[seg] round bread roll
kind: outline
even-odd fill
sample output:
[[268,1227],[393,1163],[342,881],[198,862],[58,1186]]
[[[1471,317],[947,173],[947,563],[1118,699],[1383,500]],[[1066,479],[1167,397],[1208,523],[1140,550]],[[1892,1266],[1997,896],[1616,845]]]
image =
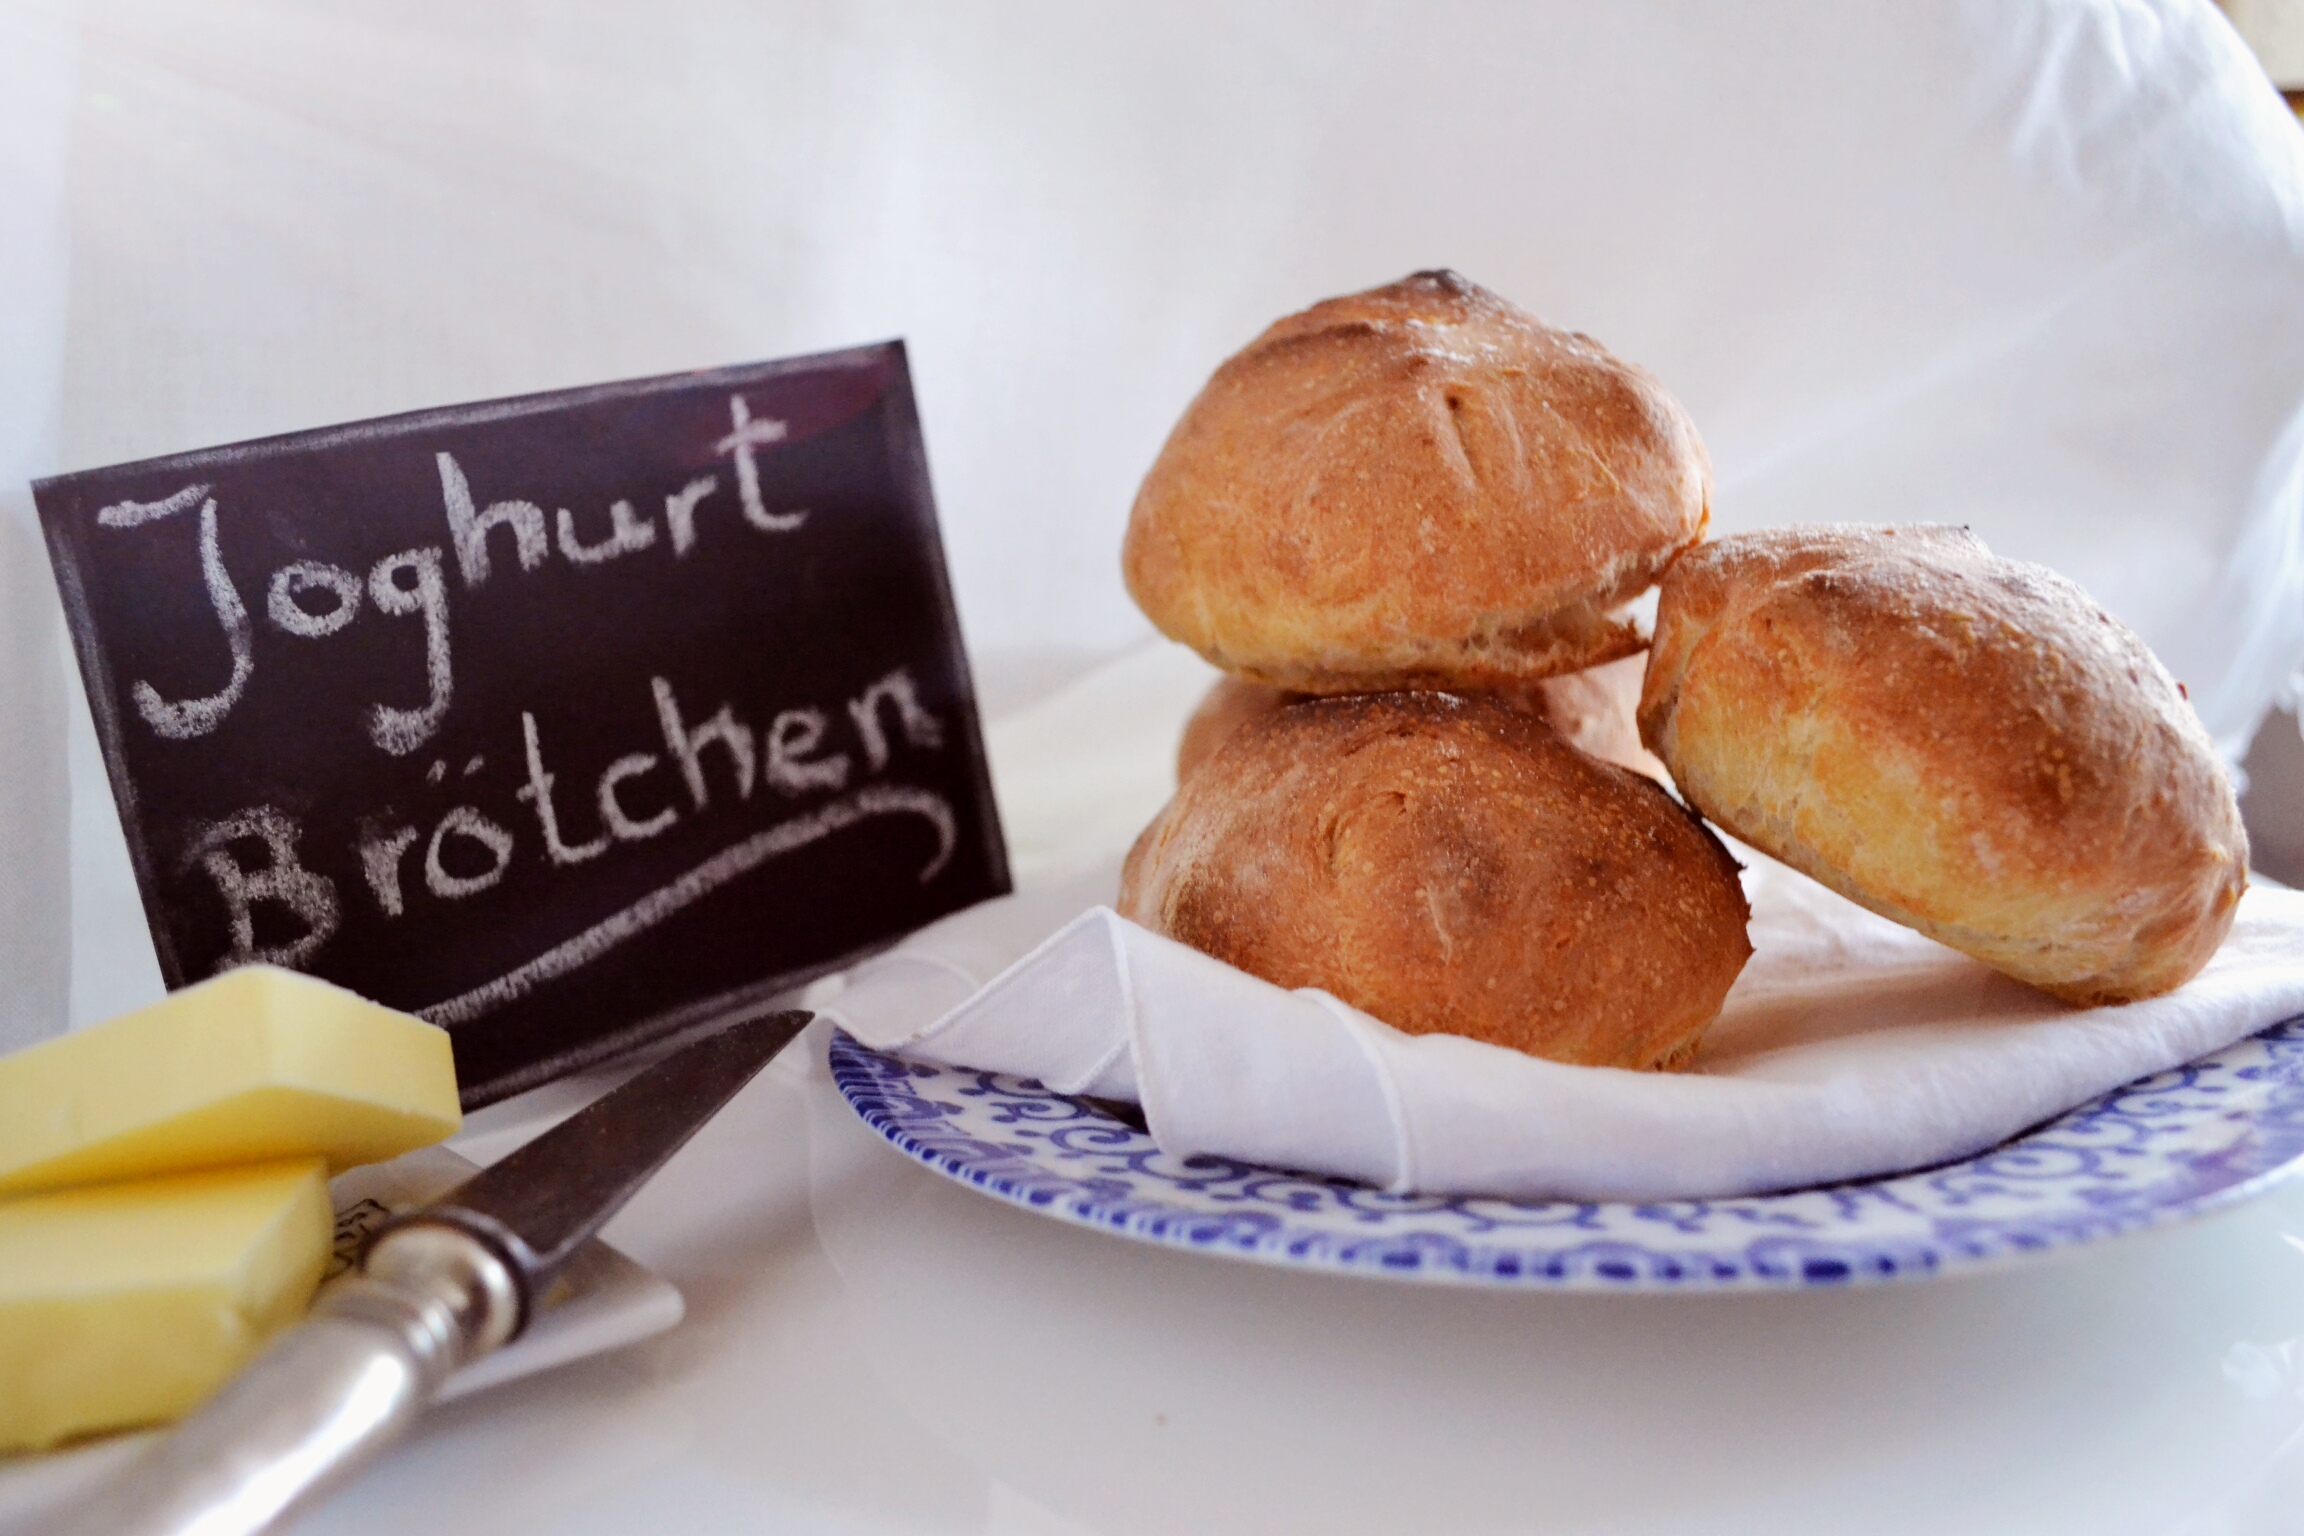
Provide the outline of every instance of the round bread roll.
[[1649,375],[1584,336],[1555,329],[1451,272],[1439,271],[1322,304],[1278,322],[1221,367],[1183,415],[1141,487],[1126,534],[1122,563],[1130,592],[1156,626],[1229,672],[1288,691],[1324,694],[1421,687],[1483,692],[1585,668],[1639,651],[1644,641],[1617,608],[1652,584],[1673,553],[1697,540],[1707,523],[1711,472],[1688,416]]
[[1639,718],[1643,735],[1691,804],[1724,829],[1865,906],[2071,1002],[2101,1005],[2165,993],[2196,974],[2228,931],[2246,878],[2247,844],[2230,783],[2184,694],[2142,642],[2067,580],[2041,567],[1997,558],[1964,528],[1790,528],[1731,537],[1685,554],[1666,576]]
[[1749,955],[1746,905],[1733,862],[1720,842],[1656,783],[1568,748],[1541,720],[1493,700],[1432,693],[1392,693],[1293,701],[1234,728],[1138,840],[1123,870],[1119,910],[1137,922],[1286,988],[1317,987],[1409,1033],[1456,1033],[1563,1062],[1643,1069],[1684,1063]]
[[[1635,718],[1646,658],[1636,655],[1580,672],[1540,680],[1524,689],[1495,694],[1497,700],[1541,715],[1570,746],[1663,782],[1669,778],[1662,764],[1641,743]],[[1177,771],[1179,781],[1191,774],[1238,726],[1306,696],[1227,676],[1214,684],[1186,722],[1178,748]]]

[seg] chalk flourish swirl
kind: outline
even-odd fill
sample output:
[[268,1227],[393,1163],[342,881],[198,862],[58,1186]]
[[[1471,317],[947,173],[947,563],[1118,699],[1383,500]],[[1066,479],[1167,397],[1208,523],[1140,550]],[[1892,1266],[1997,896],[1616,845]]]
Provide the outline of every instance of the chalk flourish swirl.
[[801,816],[780,823],[723,850],[685,874],[496,979],[418,1011],[421,1017],[445,1027],[466,1023],[522,997],[540,985],[576,971],[714,891],[771,861],[872,818],[893,815],[919,816],[937,832],[938,850],[917,877],[925,883],[947,864],[957,843],[957,821],[949,801],[932,791],[901,785],[870,785]]

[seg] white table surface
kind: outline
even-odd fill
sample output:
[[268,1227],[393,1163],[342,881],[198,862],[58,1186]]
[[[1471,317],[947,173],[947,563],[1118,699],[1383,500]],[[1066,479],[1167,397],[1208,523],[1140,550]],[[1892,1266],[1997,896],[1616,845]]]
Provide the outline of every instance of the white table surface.
[[[1220,1532],[1994,1533],[2183,1536],[2304,1531],[2304,1398],[2228,1374],[2235,1348],[2304,1339],[2304,1182],[2213,1218],[1996,1274],[1866,1290],[1727,1297],[1584,1297],[1468,1291],[1294,1273],[1141,1245],[1021,1212],[917,1168],[854,1118],[828,1081],[820,1025],[731,1104],[607,1229],[610,1240],[681,1287],[688,1318],[670,1334],[440,1409],[358,1486],[308,1522],[313,1536],[798,1532],[994,1536]],[[1170,652],[1150,652],[994,726],[990,742],[1020,871],[1038,879],[1125,833],[1164,790],[1165,760],[1126,743],[1171,732],[1205,674]],[[476,1115],[457,1144],[482,1161],[500,1155],[599,1087],[565,1083]]]
[[2304,1330],[2304,1185],[2196,1225],[2005,1274],[1874,1290],[1724,1298],[1492,1294],[1296,1274],[1134,1244],[1018,1211],[917,1168],[856,1121],[830,1085],[813,1035],[801,1060],[778,1064],[683,1153],[608,1234],[686,1292],[689,1319],[671,1335],[449,1408],[310,1529],[330,1533],[632,1532],[1057,1533],[1304,1532],[2262,1532],[2304,1529],[2304,1401],[2249,1396],[2223,1370],[2236,1343],[2277,1344]]
[[813,1036],[804,1059],[777,1065],[733,1103],[609,1229],[610,1239],[680,1285],[689,1315],[670,1335],[440,1409],[359,1486],[308,1522],[312,1536],[771,1531],[1006,1536],[1203,1532],[2176,1533],[2304,1530],[2304,1402],[2252,1397],[2225,1377],[2230,1350],[2304,1335],[2304,1185],[2202,1223],[2004,1274],[1873,1290],[1749,1297],[1595,1298],[1470,1292],[1287,1273],[1136,1244],[1022,1213],[914,1167],[853,1118],[830,1086]]

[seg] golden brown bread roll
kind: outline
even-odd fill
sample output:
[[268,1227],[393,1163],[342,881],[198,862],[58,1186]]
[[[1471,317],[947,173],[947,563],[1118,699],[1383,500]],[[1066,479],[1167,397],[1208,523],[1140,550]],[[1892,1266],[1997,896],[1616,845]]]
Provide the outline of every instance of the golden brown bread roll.
[[[1663,782],[1669,779],[1662,764],[1640,742],[1635,716],[1644,673],[1645,656],[1637,655],[1583,671],[1540,680],[1524,689],[1494,694],[1499,701],[1539,714],[1569,744],[1596,757],[1627,767]],[[1190,775],[1236,727],[1307,696],[1228,676],[1214,684],[1186,722],[1178,747],[1177,770],[1179,780]]]
[[1641,731],[1691,804],[1723,828],[1871,909],[2075,1003],[2121,1002],[2169,991],[2197,973],[2228,930],[2246,877],[2247,844],[2229,781],[2184,694],[2145,646],[2069,581],[2043,568],[1998,558],[1962,528],[1789,528],[1733,537],[1689,551],[1666,575],[1640,713]]
[[1486,691],[1597,665],[1639,650],[1641,637],[1615,610],[1652,584],[1673,553],[1700,537],[1708,518],[1710,467],[1689,417],[1651,377],[1584,336],[1555,329],[1451,272],[1428,272],[1283,319],[1222,365],[1182,417],[1142,485],[1127,530],[1122,563],[1131,594],[1156,626],[1229,672],[1288,691],[1327,694],[1414,686]]
[[1119,911],[1137,922],[1286,988],[1317,987],[1409,1033],[1452,1032],[1570,1063],[1648,1068],[1684,1062],[1749,955],[1746,906],[1733,861],[1716,838],[1653,781],[1571,750],[1540,720],[1496,701],[1432,693],[1392,693],[1294,701],[1235,727],[1138,840],[1123,871]]

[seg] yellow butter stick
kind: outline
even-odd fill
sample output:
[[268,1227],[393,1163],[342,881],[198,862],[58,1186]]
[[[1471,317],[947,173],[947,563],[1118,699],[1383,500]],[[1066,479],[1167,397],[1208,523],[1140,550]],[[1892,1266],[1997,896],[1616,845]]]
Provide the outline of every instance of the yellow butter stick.
[[334,1230],[323,1162],[303,1159],[62,1191],[0,1203],[0,1452],[43,1448],[75,1435],[172,1419],[193,1407],[250,1359],[271,1333],[302,1315],[321,1277]]
[[246,967],[178,992],[163,1002],[0,1058],[0,1198],[38,1190],[294,1156],[318,1155],[334,1170],[386,1159],[454,1134],[461,1122],[451,1049],[445,1031],[311,977],[273,967]]

